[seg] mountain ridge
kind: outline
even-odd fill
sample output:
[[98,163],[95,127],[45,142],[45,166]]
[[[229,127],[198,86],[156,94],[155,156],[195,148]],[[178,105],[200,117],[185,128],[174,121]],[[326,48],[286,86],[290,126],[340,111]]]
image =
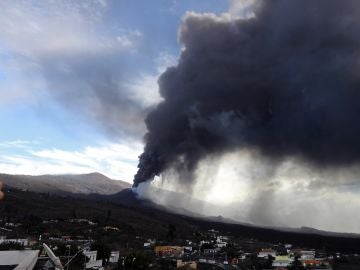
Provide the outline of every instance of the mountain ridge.
[[127,188],[131,187],[131,184],[124,181],[111,179],[97,172],[85,174],[59,174],[55,175],[49,174],[35,176],[31,175],[22,175],[0,174],[0,179],[4,185],[19,189],[38,192],[63,194],[61,193],[84,194],[90,194],[95,193],[103,195],[108,195],[116,193]]
[[[208,216],[187,210],[179,205],[176,207],[174,203],[164,205],[149,198],[143,198],[132,189],[130,183],[124,181],[111,179],[97,172],[85,174],[71,174],[53,175],[49,174],[37,176],[27,175],[20,175],[0,174],[0,180],[4,183],[5,187],[10,187],[25,191],[56,194],[75,197],[79,196],[86,199],[115,203],[129,207],[137,207],[158,210],[211,222],[216,222],[267,229],[277,230],[285,232],[341,237],[360,238],[360,234],[339,232],[325,231],[310,227],[300,226],[295,228],[285,227],[280,227],[262,226],[239,221],[221,216]],[[167,196],[175,198],[181,194],[164,190],[157,190],[157,195],[163,195],[168,192]],[[195,204],[206,203],[194,199]]]

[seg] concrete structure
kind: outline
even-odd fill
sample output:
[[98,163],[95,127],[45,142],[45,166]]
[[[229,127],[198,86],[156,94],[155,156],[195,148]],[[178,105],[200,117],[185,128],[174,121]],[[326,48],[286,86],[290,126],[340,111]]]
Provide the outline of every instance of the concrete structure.
[[13,250],[11,251],[0,251],[0,268],[6,269],[21,270],[32,270],[34,267],[37,261],[39,253],[39,250],[22,250],[18,251]]
[[84,251],[84,255],[90,260],[86,263],[85,268],[88,269],[102,269],[102,260],[97,260],[97,251]]

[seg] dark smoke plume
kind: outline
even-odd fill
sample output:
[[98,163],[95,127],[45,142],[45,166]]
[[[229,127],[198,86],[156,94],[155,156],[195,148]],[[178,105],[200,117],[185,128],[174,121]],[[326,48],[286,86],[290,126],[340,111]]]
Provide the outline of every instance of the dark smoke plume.
[[180,30],[180,39],[184,47],[178,65],[167,70],[159,79],[160,92],[164,100],[145,118],[148,131],[145,137],[146,145],[144,152],[140,157],[139,169],[134,180],[134,185],[150,180],[170,167],[180,171],[194,172],[199,161],[205,157],[237,149],[253,149],[275,160],[296,156],[316,166],[343,166],[360,160],[360,54],[360,3],[356,0],[318,0],[314,1],[292,0],[260,1],[253,17],[245,19],[233,19],[207,14],[187,14]]

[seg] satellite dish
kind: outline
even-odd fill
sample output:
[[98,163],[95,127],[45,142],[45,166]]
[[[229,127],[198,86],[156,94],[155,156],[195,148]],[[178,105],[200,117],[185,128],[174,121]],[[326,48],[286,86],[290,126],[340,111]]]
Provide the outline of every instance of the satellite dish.
[[62,264],[61,263],[60,259],[57,257],[56,256],[50,248],[51,247],[47,246],[44,242],[43,245],[43,246],[47,254],[51,260],[55,265],[55,269],[58,270],[62,270],[64,269]]

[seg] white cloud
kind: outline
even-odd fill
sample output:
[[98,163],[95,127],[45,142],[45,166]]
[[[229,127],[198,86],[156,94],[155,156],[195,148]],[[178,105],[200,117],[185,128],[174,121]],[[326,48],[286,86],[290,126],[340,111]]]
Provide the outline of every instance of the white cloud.
[[129,94],[132,99],[140,103],[145,107],[153,106],[159,103],[162,99],[159,92],[158,83],[159,76],[169,67],[173,66],[177,64],[177,56],[171,54],[167,52],[161,52],[154,62],[156,66],[156,71],[154,74],[144,73],[140,74],[135,80],[130,81],[127,85],[130,93]]
[[[74,1],[70,0],[47,0],[43,1],[29,0],[19,1],[5,0],[0,2],[0,69],[4,78],[0,78],[0,106],[26,105],[26,110],[52,110],[53,100],[61,105],[58,115],[64,115],[70,112],[73,116],[73,121],[85,122],[112,137],[135,136],[139,139],[145,131],[143,120],[146,110],[143,106],[155,94],[150,90],[137,99],[132,99],[132,91],[138,88],[135,82],[133,87],[125,85],[126,79],[134,77],[131,57],[139,57],[137,50],[143,39],[143,33],[135,28],[123,28],[118,21],[104,15],[112,16],[107,11],[112,8],[105,0]],[[154,81],[153,77],[141,74],[145,79],[146,85]]]
[[40,2],[31,0],[21,1],[4,0],[0,2],[0,8],[1,12],[0,21],[0,37],[4,45],[10,50],[23,56],[35,58],[47,54],[68,51],[99,51],[112,49],[115,50],[128,49],[136,44],[136,39],[141,38],[142,34],[139,30],[135,29],[126,30],[121,28],[108,30],[103,21],[103,17],[108,7],[106,1],[99,1],[95,0],[83,1],[59,0],[51,1],[49,0]]
[[252,17],[254,14],[254,9],[256,5],[259,1],[257,0],[229,0],[230,5],[229,12],[233,17],[237,17],[244,18]]
[[40,1],[31,0],[19,1],[5,0],[0,2],[1,15],[0,20],[0,56],[2,73],[6,75],[6,80],[0,81],[1,103],[6,104],[17,100],[24,101],[42,97],[33,93],[41,90],[45,90],[47,80],[43,78],[44,66],[44,61],[51,57],[61,71],[65,72],[71,72],[71,68],[66,63],[63,56],[70,55],[74,56],[81,55],[97,55],[120,54],[126,52],[133,52],[140,43],[142,38],[142,33],[136,29],[113,28],[106,24],[103,17],[108,7],[106,0],[73,1],[69,0],[52,0]]
[[[44,174],[65,174],[70,173],[74,174],[87,173],[97,171],[112,178],[132,182],[133,177],[136,172],[137,168],[138,157],[142,151],[143,145],[137,142],[127,142],[126,144],[106,143],[94,146],[88,146],[78,151],[69,151],[55,148],[53,149],[32,150],[26,149],[22,154],[0,154],[0,170],[2,173],[39,175]],[[31,144],[28,141],[17,141],[0,143],[0,148],[4,149],[11,146],[15,148],[25,148],[22,146]]]
[[161,52],[157,58],[155,60],[156,65],[158,74],[160,75],[162,73],[169,67],[174,66],[176,65],[178,61],[178,57],[177,56],[165,51],[163,52]]
[[119,36],[116,38],[120,45],[125,48],[130,47],[134,44],[132,42],[126,35],[122,35],[120,36]]

